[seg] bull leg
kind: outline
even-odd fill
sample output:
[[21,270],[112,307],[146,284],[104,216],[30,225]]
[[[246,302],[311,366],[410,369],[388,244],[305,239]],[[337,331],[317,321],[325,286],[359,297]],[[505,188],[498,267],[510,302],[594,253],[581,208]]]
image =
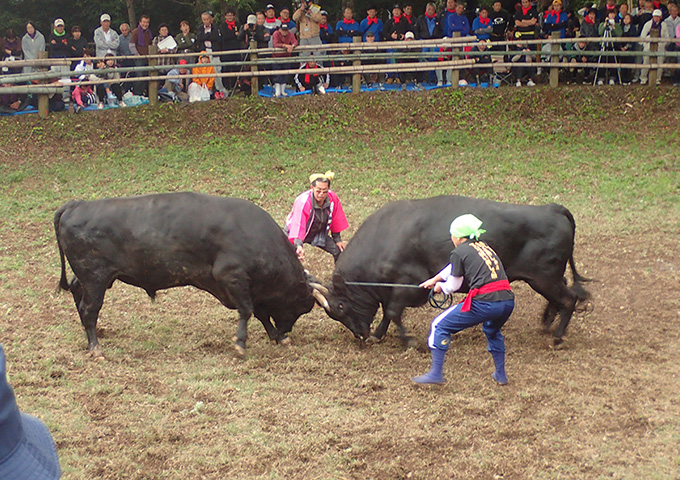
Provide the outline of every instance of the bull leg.
[[238,356],[242,358],[246,355],[247,328],[247,324],[252,312],[252,310],[238,308],[239,316],[239,321],[237,333],[233,338],[234,343],[234,347]]
[[82,284],[78,279],[74,279],[71,285],[71,289],[81,321],[82,326],[84,327],[88,342],[88,349],[94,359],[98,359],[103,358],[103,354],[97,340],[96,328],[99,313],[103,304],[105,293],[105,287],[85,289]]
[[271,321],[269,316],[261,312],[255,312],[255,315],[260,321],[264,327],[268,335],[269,339],[273,342],[280,344],[284,342],[288,338],[279,331],[279,330],[275,328]]
[[385,336],[389,326],[391,322],[391,319],[385,313],[378,327],[374,330],[366,341],[368,343],[377,343],[381,341]]
[[547,299],[549,304],[544,315],[545,320],[546,313],[553,309],[557,309],[560,315],[560,322],[557,328],[553,331],[554,343],[555,346],[561,344],[565,333],[575,308],[577,300],[577,295],[568,287],[563,282],[561,278],[556,280],[542,278],[544,279],[533,279],[527,282],[533,289]]
[[400,338],[404,343],[407,348],[418,348],[418,341],[414,336],[410,334],[407,328],[403,325],[402,318],[401,314],[398,314],[393,320],[398,329]]
[[551,325],[552,325],[559,310],[558,306],[550,302],[549,301],[543,313],[542,322],[543,326],[543,330],[545,333],[549,333]]

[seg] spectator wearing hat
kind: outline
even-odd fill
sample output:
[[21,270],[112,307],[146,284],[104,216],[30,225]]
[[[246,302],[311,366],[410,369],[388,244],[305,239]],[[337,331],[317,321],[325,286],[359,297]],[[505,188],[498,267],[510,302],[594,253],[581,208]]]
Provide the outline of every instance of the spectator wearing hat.
[[[383,40],[388,41],[403,41],[407,32],[412,32],[411,27],[406,20],[403,19],[403,12],[399,4],[394,4],[392,10],[392,17],[385,22],[383,30]],[[388,72],[386,75],[386,83],[390,84],[395,82],[400,84],[402,79],[399,74],[392,72]],[[393,64],[397,62],[393,59],[389,59],[387,62]],[[392,52],[397,51],[394,49],[388,49],[387,52]]]
[[336,32],[338,43],[352,43],[355,36],[362,36],[361,29],[360,31],[359,23],[354,20],[353,15],[353,11],[350,7],[343,9],[343,18],[337,22],[335,30]]
[[493,31],[493,26],[491,21],[487,7],[481,7],[479,11],[479,16],[473,20],[471,28],[472,34],[476,36],[478,40],[489,40]]
[[[48,45],[50,58],[67,58],[69,55],[68,38],[65,29],[65,23],[63,19],[57,18],[54,22],[54,27],[50,35]],[[7,45],[7,40],[5,40],[5,45]]]
[[297,27],[296,23],[292,19],[290,15],[290,11],[289,7],[285,6],[281,8],[279,15],[279,20],[282,24],[287,23],[290,33],[297,35]]
[[[300,7],[293,13],[293,20],[297,22],[298,26],[299,42],[300,46],[313,45],[321,45],[320,30],[319,24],[322,18],[320,6],[311,2],[312,1],[302,0]],[[304,57],[315,54],[314,52],[303,52],[300,57]]]
[[[652,14],[652,19],[645,23],[641,30],[640,37],[643,38],[650,38],[652,30],[656,30],[660,38],[663,18],[663,12],[659,9],[655,9]],[[640,74],[640,83],[644,85],[648,80],[648,75],[649,67],[645,68],[643,67]],[[643,52],[650,52],[650,43],[645,42],[643,45]],[[643,64],[647,66],[650,62],[650,57],[647,55],[643,55]],[[657,75],[657,85],[661,84],[661,69],[659,69],[659,73]],[[663,63],[663,57],[658,57],[656,62],[660,64]]]
[[[257,48],[267,48],[268,42],[265,38],[265,28],[258,23],[258,17],[253,14],[247,16],[246,24],[241,29],[238,36],[239,41],[244,42],[245,45],[249,45],[251,40],[254,40],[257,44]],[[239,80],[242,90],[247,93],[251,90],[252,77],[243,77]],[[250,70],[249,65],[246,69]],[[261,79],[264,77],[258,77]]]
[[7,367],[4,349],[0,344],[0,477],[4,480],[57,480],[62,475],[55,443],[48,429],[42,421],[31,415],[19,411],[14,392],[8,382]]
[[562,0],[553,0],[551,7],[544,13],[543,30],[546,35],[550,36],[555,31],[560,31],[560,38],[566,38],[566,29],[568,21],[568,14],[562,10]]
[[272,37],[274,32],[279,29],[281,25],[281,21],[276,18],[276,13],[275,8],[273,4],[268,4],[266,7],[264,12],[265,16],[265,21],[263,26],[265,29],[269,43],[270,49],[273,45],[273,41]]
[[385,22],[383,30],[383,39],[386,41],[403,41],[405,34],[409,31],[413,32],[415,29],[413,25],[408,23],[403,17],[403,12],[399,4],[394,4],[392,10],[392,17]]
[[[189,85],[188,90],[190,101],[194,101],[192,97],[201,98],[195,101],[203,101],[208,100],[210,96],[203,97],[199,94],[194,94],[192,90],[206,89],[209,94],[212,95],[215,84],[215,76],[197,76],[192,78],[192,83]],[[200,66],[192,68],[192,75],[200,75],[215,74],[215,68],[211,64],[211,58],[204,50],[198,58]]]
[[[402,82],[403,84],[412,83],[417,83],[417,77],[420,73],[412,72],[400,72],[398,77]],[[404,42],[410,42],[415,40],[415,35],[413,31],[407,31],[404,36]],[[405,58],[398,61],[398,63],[409,63],[414,60],[407,58]],[[402,51],[406,52],[413,51],[408,49],[402,49]]]
[[304,243],[320,248],[331,254],[336,262],[346,244],[341,237],[341,232],[349,227],[342,205],[338,196],[334,191],[330,190],[331,183],[334,178],[334,173],[330,171],[323,174],[318,172],[309,176],[310,188],[295,199],[293,207],[286,220],[284,230],[289,240],[295,247],[299,260],[304,261]]
[[[276,58],[282,58],[291,57],[294,49],[298,44],[296,37],[289,30],[288,24],[286,23],[273,33],[272,39],[273,47],[278,49],[283,47],[284,51],[277,51],[272,55]],[[285,88],[290,76],[287,74],[275,74],[273,77],[275,92],[274,97],[286,96]],[[286,70],[292,67],[289,63],[278,63],[274,65],[274,70]]]
[[[378,74],[372,72],[364,74],[364,81],[366,85],[370,86],[374,84],[379,83]],[[365,43],[369,44],[373,44],[377,41],[376,36],[371,30],[366,33],[366,38]],[[362,61],[362,64],[369,65],[374,65],[384,63],[382,60],[376,59],[369,59]],[[365,53],[374,54],[378,52],[378,48],[371,48],[369,49],[364,49],[363,52]]]
[[[242,27],[240,23],[236,20],[236,12],[234,8],[228,7],[225,13],[225,20],[220,24],[219,28],[221,39],[221,50],[226,52],[236,50],[243,48],[244,44],[239,38],[239,33]],[[238,62],[242,57],[238,54],[224,54],[220,57],[222,62]],[[226,84],[226,88],[233,89],[237,81],[236,77],[230,77],[223,80],[223,85]],[[223,71],[232,72],[239,72],[240,66],[233,64],[221,66]]]
[[[25,60],[33,60],[38,58],[39,52],[44,52],[46,47],[45,38],[42,33],[38,31],[35,25],[32,21],[28,21],[26,25],[26,33],[22,39],[22,49]],[[23,68],[23,73],[30,73],[34,71],[34,67],[27,66]]]
[[116,54],[120,43],[119,35],[116,31],[110,28],[111,24],[111,18],[109,14],[105,13],[100,16],[100,26],[94,32],[94,40],[96,52],[96,56],[101,57],[105,56],[108,53]]
[[377,17],[377,9],[374,5],[370,5],[367,9],[367,17],[360,22],[360,29],[362,36],[363,41],[366,42],[368,32],[372,32],[374,35],[374,41],[377,42],[381,39],[384,26],[382,21]]
[[[65,23],[63,19],[57,18],[54,22],[52,31],[49,37],[48,44],[47,46],[50,58],[67,58],[69,55],[68,38],[65,31]],[[59,72],[65,75],[59,80],[65,84],[69,83],[68,73],[70,70],[70,65],[50,65],[50,71]],[[66,103],[70,97],[70,87],[64,87],[62,94],[63,101]]]
[[[426,40],[442,38],[443,32],[440,22],[440,18],[436,13],[436,8],[434,3],[431,2],[426,5],[424,14],[417,18],[415,25],[415,38],[418,40]],[[443,85],[443,71],[440,69],[435,69],[430,72],[424,72],[424,81],[436,79],[438,86]],[[437,53],[440,49],[431,47],[424,47],[421,51],[428,52]],[[433,55],[432,57],[422,58],[421,61],[436,62],[438,58],[437,55]]]
[[[166,91],[180,101],[187,102],[189,98],[188,95],[188,87],[191,82],[191,78],[167,78],[163,86]],[[187,59],[180,59],[178,66],[167,73],[167,77],[172,77],[182,75],[187,75],[189,72],[186,67],[187,63]]]
[[321,40],[323,44],[333,43],[334,36],[334,31],[331,25],[328,24],[328,12],[324,10],[321,10],[321,19],[319,23],[320,35]]

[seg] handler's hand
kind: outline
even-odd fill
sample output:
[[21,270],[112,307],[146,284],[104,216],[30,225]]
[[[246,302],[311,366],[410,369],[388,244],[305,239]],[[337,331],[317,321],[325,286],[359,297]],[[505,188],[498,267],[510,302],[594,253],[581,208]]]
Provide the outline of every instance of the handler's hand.
[[341,242],[337,242],[336,244],[341,252],[344,251],[344,250],[346,246],[346,242],[344,241],[339,241]]
[[304,251],[303,246],[298,246],[296,249],[296,253],[298,257],[301,262],[304,261]]
[[436,284],[437,282],[435,278],[433,277],[420,284],[419,287],[428,289],[432,289]]
[[442,286],[441,282],[437,282],[434,287],[433,289],[435,293],[442,293],[442,289],[441,284]]

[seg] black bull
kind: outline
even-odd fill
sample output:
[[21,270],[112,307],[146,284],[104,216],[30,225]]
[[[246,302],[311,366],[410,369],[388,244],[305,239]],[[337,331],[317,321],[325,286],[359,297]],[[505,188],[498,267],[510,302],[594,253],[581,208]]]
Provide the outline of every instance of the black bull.
[[[405,308],[421,306],[427,301],[428,291],[423,289],[355,286],[345,282],[369,282],[418,284],[434,275],[448,263],[450,252],[453,248],[449,233],[450,222],[459,215],[470,213],[478,217],[487,231],[482,237],[500,256],[510,281],[523,280],[549,301],[542,318],[547,331],[559,312],[561,320],[553,333],[556,344],[561,342],[578,301],[587,298],[588,294],[580,282],[589,280],[577,274],[573,258],[575,224],[572,214],[563,206],[556,204],[540,206],[516,205],[458,196],[441,196],[419,200],[391,202],[368,217],[351,240],[336,264],[331,284],[323,291],[327,302],[324,307],[329,315],[349,328],[356,337],[376,341],[384,337],[390,322],[394,321],[404,341],[413,342],[402,324],[402,314]],[[369,339],[370,326],[379,306],[383,309],[383,320]],[[567,263],[572,269],[573,284],[569,288],[564,277]]]
[[[189,285],[208,292],[228,308],[237,309],[239,316],[238,332],[234,339],[237,352],[244,355],[248,320],[252,314],[260,320],[272,341],[283,342],[298,317],[313,308],[315,294],[291,244],[275,221],[264,210],[245,200],[210,196],[193,193],[162,194],[92,201],[70,201],[55,213],[54,224],[61,260],[60,288],[71,291],[88,340],[88,348],[96,356],[101,356],[96,333],[97,318],[107,289],[117,280],[142,288],[153,299],[157,290]],[[64,256],[67,258],[75,277],[69,284],[66,278]]]

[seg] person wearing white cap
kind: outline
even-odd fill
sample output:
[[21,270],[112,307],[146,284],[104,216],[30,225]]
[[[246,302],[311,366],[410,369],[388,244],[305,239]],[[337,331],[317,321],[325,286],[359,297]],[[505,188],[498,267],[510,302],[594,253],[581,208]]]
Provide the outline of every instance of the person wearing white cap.
[[[642,28],[640,36],[642,38],[650,38],[652,30],[657,30],[659,38],[661,36],[661,32],[663,16],[663,12],[659,9],[655,9],[652,13],[652,19],[647,22]],[[644,85],[648,80],[648,76],[649,68],[643,68],[641,70],[640,79],[640,83]],[[660,68],[657,74],[657,85],[661,83],[662,71]],[[650,43],[643,43],[643,49],[646,53],[650,51]],[[644,54],[643,59],[643,64],[648,65],[650,62],[650,57]],[[663,62],[663,57],[657,57],[657,63],[662,64]]]
[[31,415],[19,411],[13,389],[8,383],[5,353],[0,344],[0,478],[4,480],[57,480],[62,475],[55,443],[49,431],[42,421]]
[[116,55],[120,42],[119,36],[117,32],[111,28],[111,18],[109,14],[105,13],[100,16],[100,26],[94,32],[94,40],[96,49],[95,56],[99,57],[103,57],[107,54],[111,54]]

